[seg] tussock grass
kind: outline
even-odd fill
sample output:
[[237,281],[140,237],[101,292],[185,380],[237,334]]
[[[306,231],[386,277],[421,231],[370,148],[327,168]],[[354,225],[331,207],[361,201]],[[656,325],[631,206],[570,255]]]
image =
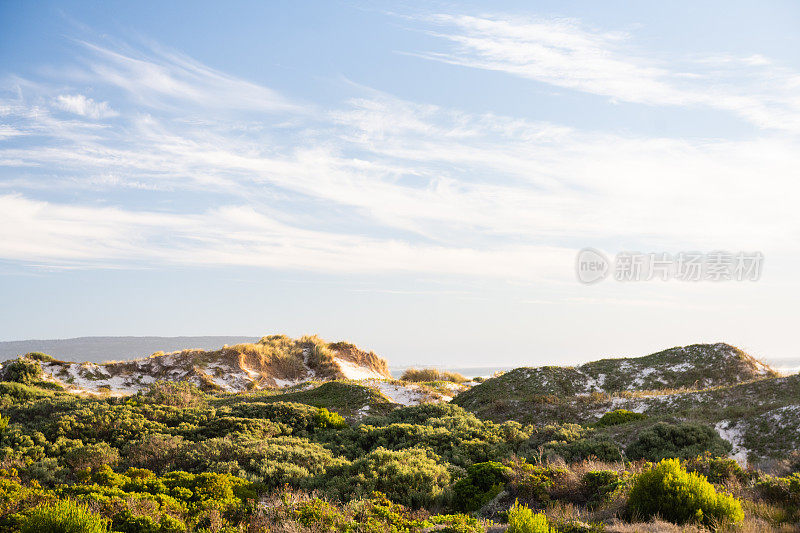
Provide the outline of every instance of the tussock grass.
[[402,381],[419,382],[447,381],[455,383],[463,383],[468,380],[461,374],[454,372],[444,371],[434,368],[424,368],[420,369],[414,368],[410,368],[405,370],[401,378]]

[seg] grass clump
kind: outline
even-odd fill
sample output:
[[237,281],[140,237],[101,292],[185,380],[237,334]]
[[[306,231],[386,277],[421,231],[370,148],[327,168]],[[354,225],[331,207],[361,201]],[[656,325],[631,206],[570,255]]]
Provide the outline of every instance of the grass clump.
[[536,513],[524,505],[519,504],[517,500],[508,512],[508,526],[507,533],[555,533],[554,529],[550,527],[546,515],[542,513]]
[[639,475],[632,486],[628,499],[629,512],[634,516],[641,518],[649,518],[657,516],[680,525],[689,522],[696,522],[708,525],[714,525],[725,522],[735,523],[743,521],[744,513],[740,501],[726,493],[718,493],[712,484],[701,474],[687,472],[677,459],[666,459]]
[[69,500],[64,500],[51,504],[40,505],[34,509],[23,523],[21,529],[21,533],[103,533],[107,532],[107,521],[98,515],[89,511],[86,507],[76,504]]
[[400,379],[404,381],[417,382],[448,381],[455,383],[462,383],[468,380],[464,376],[456,372],[444,371],[434,368],[425,368],[421,369],[413,368],[408,368],[402,375]]

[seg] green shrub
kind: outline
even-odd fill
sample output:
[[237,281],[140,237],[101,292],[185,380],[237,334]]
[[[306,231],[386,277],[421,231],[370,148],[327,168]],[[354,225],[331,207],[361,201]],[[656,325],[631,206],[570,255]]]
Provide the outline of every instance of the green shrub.
[[689,472],[696,472],[703,475],[711,482],[717,484],[722,484],[730,480],[737,480],[742,483],[748,479],[748,474],[739,464],[736,460],[726,457],[716,457],[708,453],[704,455],[691,458],[685,461],[684,465]]
[[477,511],[501,492],[507,480],[511,469],[497,462],[484,462],[471,465],[467,468],[467,475],[456,483],[453,487],[454,499],[454,507],[459,510],[466,511]]
[[592,437],[587,439],[581,439],[567,443],[548,443],[544,448],[546,455],[553,455],[560,456],[568,462],[575,462],[591,458],[596,460],[612,462],[621,460],[622,456],[622,450],[616,443],[608,439]]
[[440,500],[450,482],[450,474],[447,467],[437,462],[438,457],[424,450],[417,448],[395,451],[378,448],[335,473],[336,469],[328,469],[334,472],[333,477],[327,481],[327,489],[343,500],[350,499],[354,496],[367,496],[376,491],[384,494],[391,500],[400,504],[416,508],[430,505]]
[[509,526],[506,533],[555,533],[555,530],[550,527],[546,516],[542,513],[535,513],[526,506],[520,505],[517,500],[508,512],[508,522]]
[[587,505],[592,509],[607,499],[607,496],[613,492],[619,485],[621,480],[619,473],[611,470],[600,470],[586,472],[581,479],[582,493],[587,502]]
[[517,495],[525,501],[539,505],[544,505],[550,502],[551,497],[550,493],[554,486],[561,485],[561,482],[569,476],[568,469],[551,465],[534,465],[523,460],[512,463],[510,478],[511,493]]
[[64,500],[51,504],[40,505],[34,509],[23,523],[21,533],[103,533],[107,531],[107,521],[85,507],[68,500]]
[[660,422],[650,428],[641,432],[637,440],[630,444],[625,451],[629,459],[643,459],[656,462],[666,458],[686,459],[708,453],[714,456],[724,456],[733,448],[731,444],[720,437],[718,433],[711,427],[694,423],[687,423],[673,424]]
[[5,366],[4,373],[7,381],[29,385],[38,380],[42,377],[43,373],[42,369],[39,363],[33,360],[25,358],[19,358]]
[[665,459],[637,477],[631,489],[628,500],[629,511],[635,518],[647,518],[658,516],[669,521],[681,524],[692,521],[710,525],[720,522],[741,522],[744,516],[741,504],[738,500],[726,493],[718,493],[712,484],[701,474],[687,472],[676,459]]
[[344,518],[338,510],[328,502],[318,499],[314,499],[309,501],[300,503],[295,511],[298,522],[304,526],[311,528],[315,531],[336,531],[335,526],[342,522]]
[[456,514],[454,515],[437,515],[430,517],[428,521],[432,524],[443,526],[442,528],[435,530],[439,533],[484,533],[485,529],[475,517],[462,514]]
[[638,413],[623,409],[619,409],[605,413],[594,425],[596,427],[604,427],[623,424],[634,421],[642,420],[647,418],[647,415],[642,413]]
[[315,419],[314,426],[315,429],[341,429],[348,426],[346,421],[342,416],[325,408],[318,408]]
[[28,385],[16,382],[0,382],[0,396],[2,396],[4,401],[12,403],[21,403],[33,399],[52,395],[52,393],[39,390]]
[[800,508],[800,474],[795,473],[785,477],[775,477],[767,475],[757,482],[755,486],[757,492],[761,498],[770,502],[786,506],[791,506],[796,508]]

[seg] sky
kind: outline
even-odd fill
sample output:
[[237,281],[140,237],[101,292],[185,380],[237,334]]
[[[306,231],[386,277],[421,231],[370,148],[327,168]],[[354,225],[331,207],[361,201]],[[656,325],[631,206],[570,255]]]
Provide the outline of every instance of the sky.
[[[314,335],[351,341],[396,363],[453,366],[568,364],[605,357],[634,356],[697,342],[729,342],[767,360],[800,356],[795,337],[800,287],[795,273],[800,262],[800,5],[794,2],[369,2],[345,1],[296,2],[32,2],[0,1],[0,340],[108,335]],[[581,284],[575,270],[577,252],[589,246],[614,259],[618,253],[757,252],[764,257],[758,281],[606,280]]]

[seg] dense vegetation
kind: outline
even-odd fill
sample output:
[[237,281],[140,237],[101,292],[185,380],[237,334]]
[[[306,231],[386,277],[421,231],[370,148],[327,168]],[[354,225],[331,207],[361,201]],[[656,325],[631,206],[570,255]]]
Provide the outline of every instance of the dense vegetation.
[[[6,371],[0,391],[0,531],[171,532],[341,531],[346,532],[422,531],[483,532],[490,523],[508,524],[509,531],[629,531],[630,523],[658,517],[680,523],[733,529],[743,522],[756,531],[795,527],[800,517],[800,461],[787,461],[779,476],[742,470],[735,461],[722,457],[730,449],[711,428],[696,424],[656,422],[625,412],[610,413],[597,424],[528,424],[483,420],[452,403],[381,409],[359,420],[349,416],[353,409],[345,400],[355,385],[334,380],[315,389],[276,396],[268,391],[231,394],[203,392],[187,383],[158,382],[142,393],[126,397],[81,397],[52,389],[23,358]],[[601,431],[645,423],[637,432],[640,438],[624,448]],[[680,459],[652,464],[666,457]]]

